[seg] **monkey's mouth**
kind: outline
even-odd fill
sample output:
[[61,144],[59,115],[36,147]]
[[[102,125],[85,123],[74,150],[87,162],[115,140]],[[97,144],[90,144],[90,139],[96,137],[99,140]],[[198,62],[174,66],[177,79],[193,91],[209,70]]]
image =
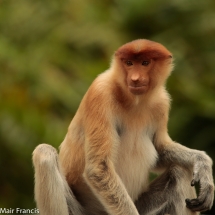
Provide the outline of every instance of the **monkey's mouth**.
[[139,86],[129,86],[129,88],[130,92],[136,95],[138,95],[142,94],[146,92],[148,88],[148,85],[143,85]]

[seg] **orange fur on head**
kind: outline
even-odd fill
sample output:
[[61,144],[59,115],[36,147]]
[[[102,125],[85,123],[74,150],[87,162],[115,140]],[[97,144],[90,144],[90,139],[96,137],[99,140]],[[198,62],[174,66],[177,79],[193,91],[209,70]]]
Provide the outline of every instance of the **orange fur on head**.
[[156,42],[155,42],[148,40],[142,39],[138,39],[140,40],[135,40],[131,42],[127,43],[119,48],[115,53],[115,56],[121,59],[136,59],[143,58],[157,60],[162,60],[170,58],[172,58],[172,54],[162,45]]

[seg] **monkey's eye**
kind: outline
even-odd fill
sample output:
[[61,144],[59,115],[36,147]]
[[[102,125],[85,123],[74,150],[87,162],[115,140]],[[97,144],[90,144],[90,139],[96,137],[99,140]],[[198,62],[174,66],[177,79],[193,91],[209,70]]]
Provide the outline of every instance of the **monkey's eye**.
[[133,65],[132,61],[129,61],[129,60],[125,62],[127,66],[132,66]]
[[148,66],[150,62],[151,61],[143,61],[142,64],[144,66]]

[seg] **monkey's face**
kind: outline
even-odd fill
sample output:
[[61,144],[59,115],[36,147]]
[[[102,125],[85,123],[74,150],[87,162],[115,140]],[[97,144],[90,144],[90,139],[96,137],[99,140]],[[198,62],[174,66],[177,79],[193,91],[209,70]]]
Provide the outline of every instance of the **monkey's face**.
[[145,93],[149,90],[150,86],[150,81],[151,83],[150,77],[150,73],[152,69],[153,65],[153,60],[145,58],[145,59],[132,60],[128,59],[123,59],[122,61],[125,73],[126,73],[126,84],[130,92],[135,95],[140,95]]
[[117,62],[119,68],[123,70],[124,81],[126,86],[132,94],[137,95],[142,95],[148,92],[153,89],[157,86],[162,86],[169,75],[172,69],[172,55],[165,47],[158,43],[153,42],[148,40],[141,40],[141,39],[126,44],[119,48],[115,53],[115,57],[118,61]]

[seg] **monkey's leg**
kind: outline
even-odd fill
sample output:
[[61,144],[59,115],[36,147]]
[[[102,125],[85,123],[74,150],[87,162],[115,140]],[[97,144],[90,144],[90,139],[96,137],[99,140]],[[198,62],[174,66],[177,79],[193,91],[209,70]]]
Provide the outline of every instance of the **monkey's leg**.
[[172,166],[150,184],[148,191],[143,193],[135,203],[140,215],[164,215],[168,214],[173,215],[197,215],[200,213],[190,211],[186,206],[185,199],[190,198],[195,198],[196,196],[195,188],[191,187],[190,183],[192,179],[192,173],[188,170],[178,166]]
[[35,169],[35,199],[41,215],[84,215],[83,209],[79,203],[75,198],[64,177],[61,172],[58,161],[58,155],[56,149],[49,145],[45,144],[40,144],[42,145],[37,146],[33,153],[33,162]]

